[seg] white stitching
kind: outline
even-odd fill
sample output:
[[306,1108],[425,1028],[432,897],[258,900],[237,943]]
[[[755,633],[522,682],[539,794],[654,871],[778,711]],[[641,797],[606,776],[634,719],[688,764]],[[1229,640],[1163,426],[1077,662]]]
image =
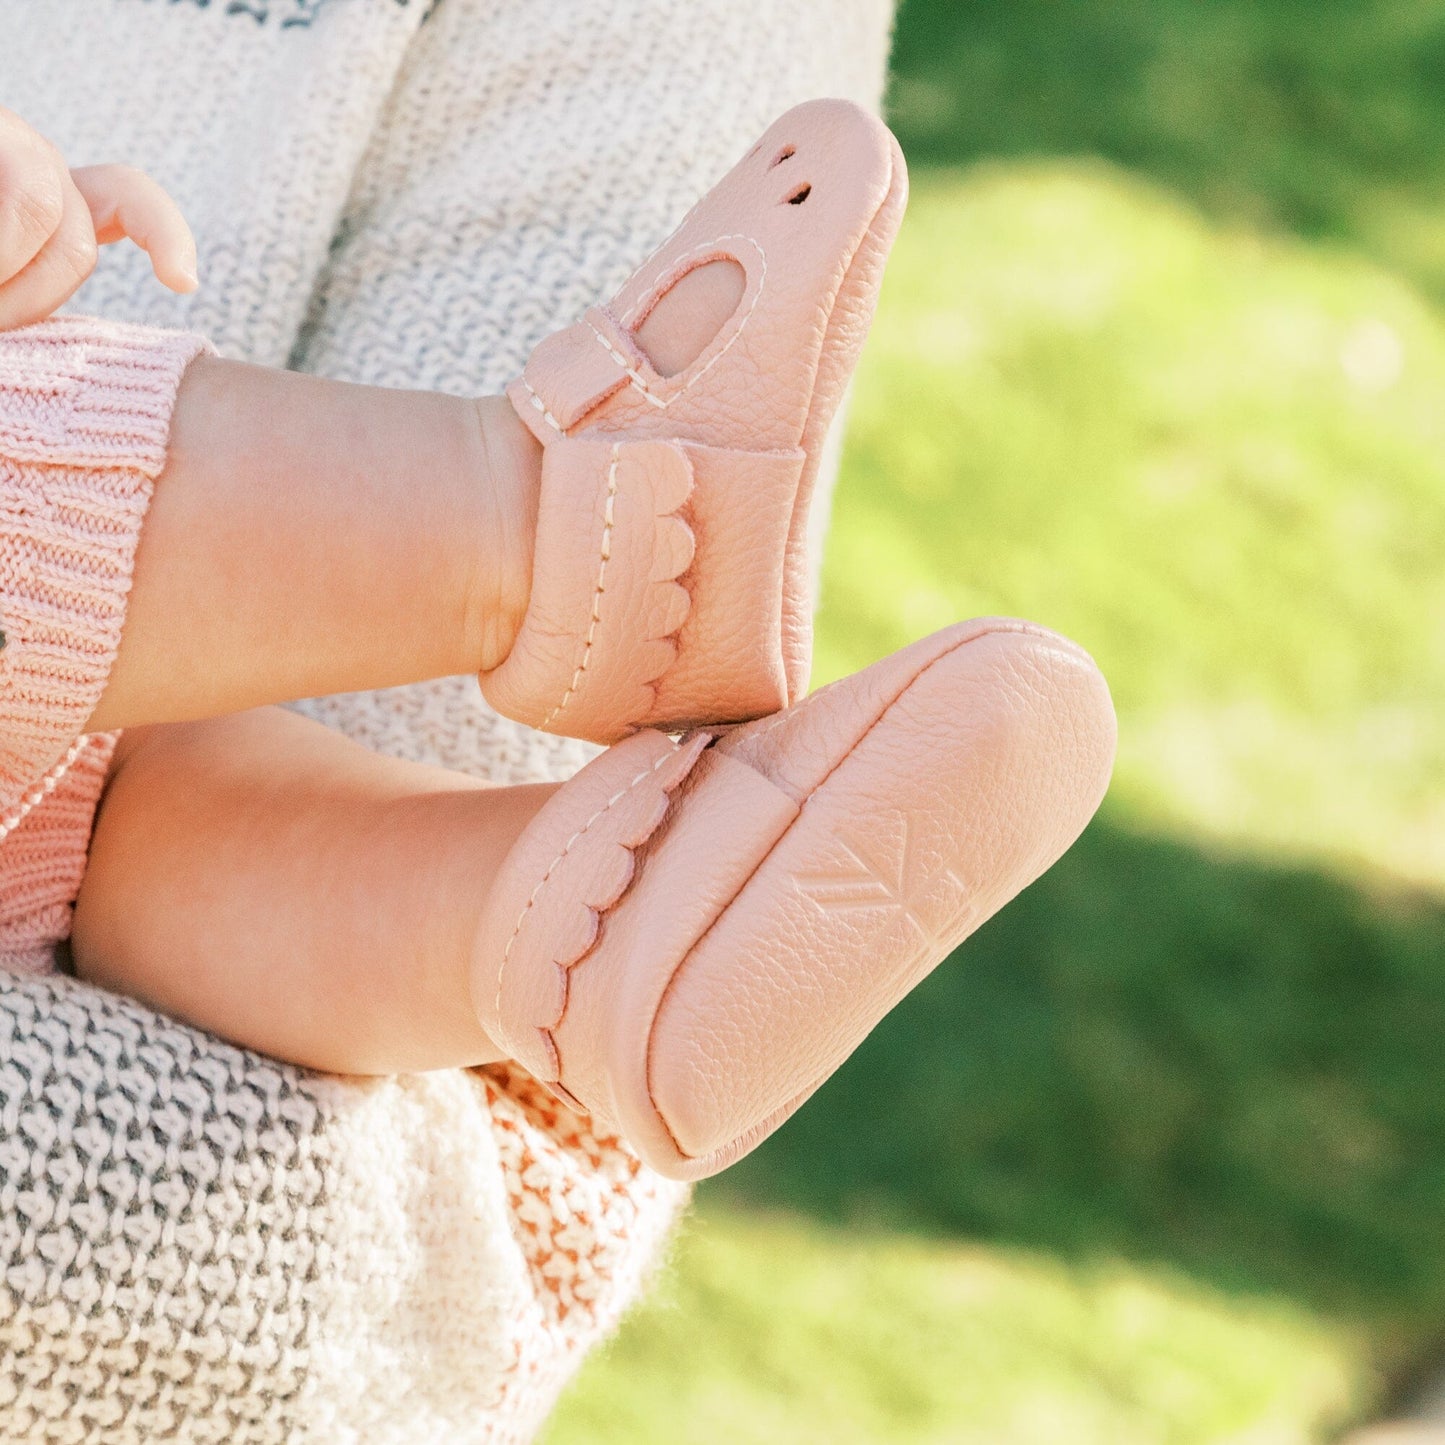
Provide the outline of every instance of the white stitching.
[[797,715],[797,705],[793,707],[785,708],[765,725],[754,732],[748,734],[742,741],[749,742],[762,738],[787,722],[792,721]]
[[667,403],[653,395],[647,388],[645,383],[636,371],[630,367],[625,357],[616,351],[608,340],[589,320],[586,324],[614,362],[621,368],[648,402],[657,407],[666,407]]
[[575,693],[589,663],[600,618],[600,607],[604,589],[605,574],[610,555],[610,541],[614,523],[614,504],[618,488],[617,473],[620,455],[620,444],[613,444],[607,478],[607,492],[604,513],[604,525],[601,544],[599,569],[593,594],[591,616],[582,658],[562,699],[547,715],[538,726],[544,730],[562,711]]
[[716,187],[716,186],[700,195],[680,221],[648,257],[639,263],[629,275],[618,292],[624,291],[643,273],[655,257],[663,252],[684,231]]
[[[739,233],[727,233],[695,245],[675,258],[667,267],[661,269],[661,275],[678,272],[685,262],[707,251],[718,248],[722,242],[732,240],[745,242],[758,254],[763,273],[759,282],[759,291],[766,272],[766,257],[760,244],[752,237]],[[667,292],[653,296],[653,287],[649,287],[638,300],[621,319],[624,326],[630,331],[635,325],[640,311],[647,300],[652,296],[652,306],[656,306]],[[630,285],[666,247],[658,248],[633,274],[624,286]],[[681,280],[684,272],[680,272],[667,289],[669,290]]]
[[560,434],[565,434],[564,428],[550,412],[536,390],[527,379],[524,372],[520,379],[521,383],[529,394],[532,406],[541,414],[545,422]]
[[676,758],[680,749],[675,746],[647,769],[640,773],[612,797],[579,829],[572,835],[534,888],[518,917],[508,941],[499,969],[495,1008],[500,1023],[502,1012],[502,997],[505,971],[512,951],[528,912],[532,909],[543,888],[577,842],[617,803],[636,787],[655,773],[666,763]]
[[[628,376],[632,385],[654,406],[664,409],[679,397],[684,396],[727,352],[742,333],[763,293],[767,274],[766,256],[761,246],[752,238],[735,232],[699,244],[673,261],[667,270],[674,270],[693,257],[717,248],[725,241],[739,241],[751,246],[758,256],[760,268],[757,288],[748,307],[734,328],[733,333],[712,358],[682,387],[666,398],[656,396],[639,375],[614,349],[605,336],[588,320],[587,325],[601,345]],[[628,313],[622,324],[629,330],[643,302],[639,301]],[[653,304],[658,304],[687,272],[683,272]]]
[[760,727],[756,726],[758,720],[752,723],[743,724],[735,730],[742,734],[747,728],[756,727],[756,731],[748,733],[741,741],[752,742],[765,736],[786,723],[796,719],[817,699],[828,693],[846,679],[836,679],[786,707]]

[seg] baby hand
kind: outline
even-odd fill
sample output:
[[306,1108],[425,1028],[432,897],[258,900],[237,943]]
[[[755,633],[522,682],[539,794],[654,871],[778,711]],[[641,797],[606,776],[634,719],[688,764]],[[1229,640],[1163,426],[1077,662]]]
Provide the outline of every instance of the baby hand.
[[0,106],[0,331],[45,319],[64,303],[94,270],[98,246],[129,237],[149,254],[156,277],[177,293],[191,293],[197,286],[195,241],[176,204],[156,182],[132,166],[104,165],[68,170],[57,149],[14,114]]

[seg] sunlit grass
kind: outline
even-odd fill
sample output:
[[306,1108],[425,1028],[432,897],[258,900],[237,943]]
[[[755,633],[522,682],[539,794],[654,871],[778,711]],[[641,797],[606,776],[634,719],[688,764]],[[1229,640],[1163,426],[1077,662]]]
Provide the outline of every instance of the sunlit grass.
[[[1445,1309],[1445,1274],[1427,1259],[1445,1222],[1445,1155],[1436,1125],[1445,970],[1431,963],[1445,915],[1428,905],[1352,893],[1345,869],[1445,883],[1445,722],[1428,699],[1445,697],[1445,377],[1445,328],[1411,291],[1355,257],[1238,233],[1105,166],[1051,163],[921,178],[858,386],[826,573],[818,673],[836,676],[957,617],[1000,610],[1041,618],[1089,644],[1112,679],[1123,740],[1111,821],[932,980],[786,1132],[709,1191],[667,1287],[563,1405],[554,1441],[1297,1442],[1365,1412]],[[1239,862],[1151,841],[1160,830],[1228,842]],[[1262,872],[1250,855],[1322,863],[1320,877]],[[794,1208],[791,1220],[738,1214],[751,1197]],[[1054,1247],[1056,1256],[983,1243],[1012,1237]]]
[[674,1271],[608,1355],[592,1366],[548,1438],[552,1445],[586,1445],[601,1440],[647,1445],[875,1445],[881,1441],[937,1445],[1199,1445],[1225,1439],[1257,1445],[1303,1445],[1311,1422],[1335,1418],[1349,1404],[1361,1355],[1345,1332],[1320,1322],[1288,1301],[1231,1297],[1183,1277],[1112,1263],[1067,1267],[1043,1255],[916,1239],[868,1229],[842,1231],[710,1210],[685,1235]]
[[1219,229],[1162,194],[1103,166],[1054,163],[929,176],[916,193],[856,394],[847,469],[825,575],[820,675],[838,675],[961,615],[999,611],[1033,616],[1075,636],[1094,651],[1112,684],[1124,724],[1114,803],[1154,822],[1445,882],[1445,404],[1445,332],[1435,312],[1398,281],[1346,254]]
[[[1395,1372],[1434,1347],[1445,1321],[1445,1066],[1445,238],[1445,20],[1416,1],[1080,0],[1069,6],[906,0],[895,113],[915,171],[914,197],[858,383],[827,562],[816,681],[838,676],[959,617],[999,611],[1041,619],[1089,645],[1110,678],[1121,716],[1120,768],[1102,819],[1075,851],[915,993],[789,1128],[700,1195],[665,1284],[562,1404],[549,1443],[920,1442],[1002,1445],[1304,1445],[1375,1409]],[[1092,149],[1111,159],[1038,159]]]

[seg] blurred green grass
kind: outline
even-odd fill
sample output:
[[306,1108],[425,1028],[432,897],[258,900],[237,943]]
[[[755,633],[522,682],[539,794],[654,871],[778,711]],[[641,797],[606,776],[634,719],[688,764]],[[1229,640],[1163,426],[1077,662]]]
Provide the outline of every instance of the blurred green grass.
[[1445,13],[1429,3],[1047,0],[1014,5],[908,0],[900,19],[892,116],[913,167],[915,195],[858,382],[824,585],[818,679],[848,671],[957,616],[998,611],[1034,616],[1083,640],[1108,673],[1121,714],[1120,768],[1104,813],[1073,852],[906,1001],[794,1122],[700,1196],[664,1286],[564,1400],[547,1440],[574,1442],[1242,1442],[1277,1445],[1329,1439],[1445,1345],[1445,1050],[1445,169]]

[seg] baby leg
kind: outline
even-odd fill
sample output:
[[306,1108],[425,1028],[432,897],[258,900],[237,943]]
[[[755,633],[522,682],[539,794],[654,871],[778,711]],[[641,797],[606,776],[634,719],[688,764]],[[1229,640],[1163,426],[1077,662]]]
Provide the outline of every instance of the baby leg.
[[503,1057],[477,1023],[469,995],[468,966],[486,886],[514,840],[556,785],[498,788],[442,770],[382,757],[313,722],[274,707],[212,720],[137,729],[124,734],[96,823],[88,868],[77,901],[72,942],[77,974],[251,1048],[313,1068],[352,1073],[408,1072],[484,1063]]
[[[379,688],[493,668],[507,656],[528,603],[542,450],[503,397],[476,400],[355,385],[204,356],[189,367],[177,397],[165,469],[159,477],[141,535],[121,645],[89,732],[212,717],[287,699]],[[645,327],[649,345],[674,358],[702,348],[732,306],[726,266],[694,271],[659,304]]]

